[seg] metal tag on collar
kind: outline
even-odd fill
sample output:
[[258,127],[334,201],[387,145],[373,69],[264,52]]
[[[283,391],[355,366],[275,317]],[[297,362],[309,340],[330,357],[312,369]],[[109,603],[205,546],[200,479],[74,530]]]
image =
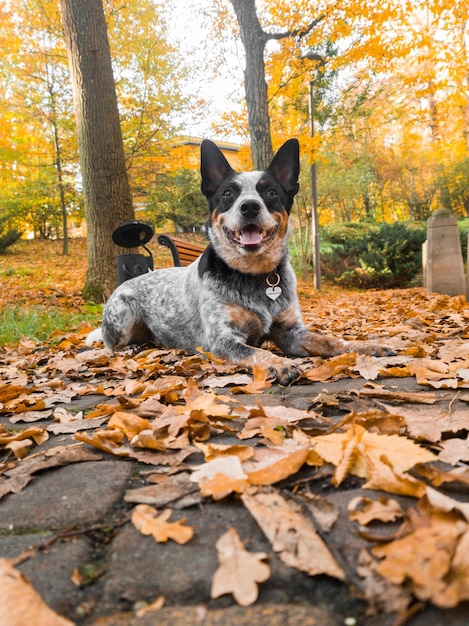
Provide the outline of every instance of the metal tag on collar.
[[279,285],[281,279],[279,273],[271,273],[266,278],[266,282],[268,286],[265,291],[266,295],[272,300],[275,301],[282,293],[282,289]]

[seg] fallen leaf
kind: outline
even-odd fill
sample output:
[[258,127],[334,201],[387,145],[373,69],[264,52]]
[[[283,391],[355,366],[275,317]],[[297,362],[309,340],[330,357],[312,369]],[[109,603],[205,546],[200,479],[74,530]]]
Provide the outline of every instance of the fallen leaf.
[[268,557],[264,552],[251,553],[246,550],[235,529],[231,528],[216,541],[219,565],[212,579],[211,598],[217,598],[225,594],[231,593],[236,601],[241,606],[248,606],[254,603],[258,596],[258,584],[267,580],[270,576],[270,567],[262,561]]
[[381,559],[377,569],[379,574],[395,584],[402,585],[406,580],[410,583],[412,591],[418,599],[425,601],[431,601],[440,606],[448,606],[445,591],[448,587],[446,582],[451,575],[451,566],[454,552],[462,535],[466,532],[467,526],[455,513],[431,512],[425,527],[418,526],[410,533],[401,539],[372,548],[372,553]]
[[171,539],[179,544],[184,544],[188,542],[192,539],[194,532],[193,527],[183,525],[185,521],[184,518],[175,522],[168,521],[172,513],[171,509],[166,509],[157,517],[158,511],[146,504],[138,504],[133,510],[131,520],[137,530],[146,536],[152,535],[156,542],[166,542]]
[[379,460],[383,453],[397,473],[405,472],[418,463],[423,463],[437,460],[435,455],[407,438],[396,435],[381,435],[367,432],[363,427],[357,424],[352,426],[346,433],[333,433],[328,435],[313,437],[311,441],[313,448],[325,461],[336,465],[333,484],[339,485],[349,473],[361,477],[367,477],[370,466],[368,459],[372,463]]
[[352,499],[348,505],[349,517],[350,521],[358,521],[361,525],[365,526],[373,521],[392,522],[404,516],[404,512],[401,507],[400,503],[396,500],[388,498],[385,496],[380,496],[378,500],[374,500],[361,496]]
[[12,567],[6,559],[0,559],[0,600],[1,612],[0,621],[2,626],[23,626],[30,624],[36,626],[73,626],[72,622],[53,611],[43,600],[30,584],[26,577],[19,571]]
[[296,505],[283,499],[278,493],[272,490],[266,490],[255,494],[244,493],[241,497],[242,501],[271,543],[274,551],[278,553],[281,560],[289,566],[305,572],[311,576],[325,574],[345,581],[345,574],[311,523],[301,512],[300,508]]
[[335,380],[344,376],[346,371],[351,369],[355,366],[357,359],[357,354],[353,353],[347,353],[330,358],[321,365],[310,369],[305,372],[302,377],[310,380],[314,382],[323,382],[329,380]]
[[356,364],[352,367],[352,371],[359,373],[361,377],[370,380],[375,380],[379,376],[381,368],[380,369],[379,361],[376,357],[365,355],[358,355],[356,362]]
[[136,610],[135,614],[137,618],[142,618],[149,614],[162,609],[165,603],[165,599],[164,596],[159,596],[156,600]]

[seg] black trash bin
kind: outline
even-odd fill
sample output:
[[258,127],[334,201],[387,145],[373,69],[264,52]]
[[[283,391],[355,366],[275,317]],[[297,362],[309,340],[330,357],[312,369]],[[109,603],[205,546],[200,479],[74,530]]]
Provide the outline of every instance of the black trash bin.
[[154,234],[152,226],[144,222],[133,220],[122,223],[113,231],[112,238],[114,243],[120,247],[131,248],[143,247],[148,253],[147,255],[137,253],[117,255],[118,284],[152,270],[154,266],[151,251],[144,245],[151,240]]

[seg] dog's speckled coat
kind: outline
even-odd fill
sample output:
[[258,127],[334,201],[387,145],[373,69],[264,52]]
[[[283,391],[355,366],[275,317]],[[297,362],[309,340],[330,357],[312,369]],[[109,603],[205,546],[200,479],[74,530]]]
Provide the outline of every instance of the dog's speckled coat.
[[[292,359],[276,355],[260,347],[265,339],[270,339],[289,357],[301,357],[315,355],[330,356],[353,350],[369,354],[388,354],[387,349],[360,342],[347,342],[308,331],[302,321],[296,290],[296,278],[287,255],[288,219],[294,197],[298,190],[299,160],[299,146],[297,140],[291,139],[282,146],[265,172],[236,173],[215,144],[206,140],[201,145],[202,191],[208,200],[210,212],[208,232],[211,243],[199,259],[189,266],[157,270],[122,283],[110,297],[103,314],[102,337],[107,348],[113,351],[130,344],[152,341],[167,348],[180,348],[192,353],[199,347],[219,357],[244,367],[265,366],[280,383],[286,384],[299,376],[299,369]],[[274,287],[274,299],[268,296],[269,285]]]

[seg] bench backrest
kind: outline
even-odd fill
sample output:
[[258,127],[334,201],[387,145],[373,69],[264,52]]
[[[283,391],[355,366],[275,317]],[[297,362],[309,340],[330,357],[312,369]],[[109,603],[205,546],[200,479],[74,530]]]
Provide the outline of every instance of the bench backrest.
[[158,236],[158,243],[167,247],[171,250],[175,267],[176,266],[186,266],[193,262],[202,254],[205,249],[205,246],[189,242],[163,234]]

